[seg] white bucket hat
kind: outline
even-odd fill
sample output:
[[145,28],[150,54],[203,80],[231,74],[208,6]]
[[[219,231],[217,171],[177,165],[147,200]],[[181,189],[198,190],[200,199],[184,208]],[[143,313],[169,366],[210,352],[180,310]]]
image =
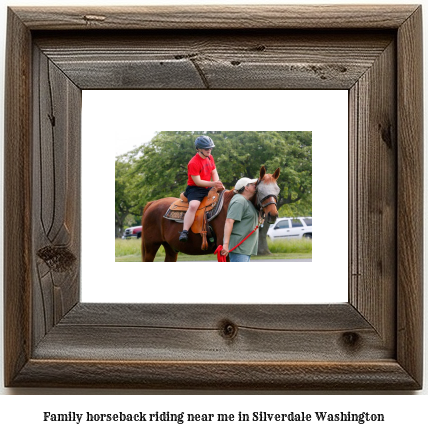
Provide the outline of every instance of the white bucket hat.
[[256,179],[252,179],[244,177],[238,180],[235,186],[235,191],[237,192],[241,189],[247,185],[252,183],[256,183],[258,181],[257,177]]

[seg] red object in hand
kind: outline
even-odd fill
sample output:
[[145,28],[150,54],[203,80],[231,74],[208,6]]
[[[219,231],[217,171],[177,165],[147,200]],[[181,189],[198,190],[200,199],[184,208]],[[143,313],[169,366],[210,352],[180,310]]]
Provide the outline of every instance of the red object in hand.
[[[226,256],[221,255],[221,250],[222,252],[223,246],[221,245],[219,245],[215,251],[214,254],[218,254],[217,255],[218,262],[226,262]],[[240,245],[248,238],[257,230],[259,226],[256,226],[254,230],[249,234],[239,243],[229,251],[229,253],[233,251],[235,249]]]
[[222,244],[221,246],[220,244],[215,251],[214,254],[218,254],[217,255],[218,262],[226,262],[226,256],[222,255],[221,256],[221,252],[223,248]]

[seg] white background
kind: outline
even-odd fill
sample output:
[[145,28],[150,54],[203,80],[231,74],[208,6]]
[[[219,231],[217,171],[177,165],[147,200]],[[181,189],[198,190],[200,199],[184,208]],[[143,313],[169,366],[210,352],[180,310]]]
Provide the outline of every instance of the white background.
[[[278,425],[252,424],[247,426],[247,431],[252,432],[269,429],[269,432],[313,432],[314,428],[319,432],[331,433],[341,431],[373,433],[385,432],[426,431],[427,386],[423,391],[406,396],[402,393],[391,394],[387,397],[380,394],[359,394],[355,392],[340,394],[331,394],[320,396],[316,394],[295,394],[285,391],[263,396],[244,396],[240,394],[216,392],[209,391],[201,396],[194,396],[191,391],[179,396],[173,396],[177,392],[169,391],[169,396],[159,396],[165,392],[155,392],[155,396],[145,396],[145,391],[126,391],[58,389],[2,389],[2,371],[0,377],[0,422],[2,430],[6,432],[23,428],[37,432],[57,432],[61,430],[65,432],[93,432],[93,427],[89,425],[81,426],[70,424],[48,424],[41,422],[43,411],[61,412],[76,411],[84,412],[89,411],[98,412],[154,410],[154,411],[219,412],[229,413],[241,411],[248,412],[257,410],[286,412],[291,411],[317,411],[321,406],[323,410],[335,412],[344,411],[356,411],[385,412],[388,421],[380,426],[376,424],[372,425],[341,424],[333,425]],[[76,0],[72,2],[50,1],[45,0],[19,1],[8,0],[9,5],[97,5],[120,4],[118,0]],[[236,432],[236,425],[220,426],[219,424],[190,426],[169,424],[165,426],[171,431],[175,429],[211,432],[221,429]],[[0,10],[1,31],[0,36],[0,75],[4,83],[4,52],[6,21],[6,9],[3,5]],[[124,429],[128,432],[153,432],[157,429],[163,429],[163,425],[147,428],[139,426],[111,425],[96,425],[105,432],[115,432],[119,429]],[[217,2],[208,0],[200,2],[176,1],[150,2],[127,0],[125,4],[208,4]],[[413,1],[363,1],[353,0],[352,3],[372,3],[379,4],[402,3],[413,4]],[[262,3],[262,1],[234,0],[235,4]],[[324,1],[309,0],[297,2],[301,4],[328,3]],[[0,146],[3,146],[3,123],[0,123]],[[428,45],[424,37],[424,60],[428,58],[426,51]],[[428,28],[426,14],[424,12],[424,29]],[[0,86],[0,100],[3,101],[4,91]],[[0,336],[3,336],[3,324],[0,320]],[[21,395],[45,395],[40,399],[35,396],[23,396]],[[2,256],[3,243],[0,242],[0,256]],[[105,394],[95,398],[89,394]],[[348,3],[350,2],[332,1],[330,3]],[[267,3],[285,3],[272,0]],[[425,385],[428,377],[425,367]],[[0,162],[2,165],[2,152],[0,152]],[[426,86],[424,100],[427,101]],[[0,115],[4,105],[0,105]],[[425,300],[425,313],[428,304]],[[4,357],[0,354],[1,364]],[[0,272],[3,265],[0,261]],[[3,311],[0,305],[0,316]],[[0,222],[3,216],[0,212]]]
[[[325,91],[178,91],[83,91],[83,126],[82,159],[83,163],[82,300],[86,302],[263,303],[331,303],[347,301],[348,281],[348,242],[348,151],[348,94],[347,90]],[[114,262],[113,222],[114,206],[114,156],[145,142],[139,137],[149,137],[151,132],[164,130],[267,131],[313,131],[313,215],[316,225],[312,262],[263,263],[256,261],[247,264],[201,263],[160,263]],[[170,277],[179,273],[193,278],[180,280],[171,288]],[[198,282],[206,282],[209,275],[211,284],[202,291]],[[271,174],[277,167],[267,167]],[[204,101],[204,109],[200,110],[200,101]],[[212,152],[216,159],[216,148]],[[165,280],[158,276],[169,276]]]

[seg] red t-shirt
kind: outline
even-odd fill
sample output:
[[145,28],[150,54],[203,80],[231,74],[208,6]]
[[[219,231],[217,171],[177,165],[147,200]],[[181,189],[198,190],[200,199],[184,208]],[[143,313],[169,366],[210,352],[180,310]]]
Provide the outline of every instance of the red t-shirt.
[[215,163],[212,155],[204,159],[197,154],[188,162],[188,186],[196,186],[191,176],[200,176],[201,180],[207,181],[211,181],[211,175],[213,170],[216,169]]

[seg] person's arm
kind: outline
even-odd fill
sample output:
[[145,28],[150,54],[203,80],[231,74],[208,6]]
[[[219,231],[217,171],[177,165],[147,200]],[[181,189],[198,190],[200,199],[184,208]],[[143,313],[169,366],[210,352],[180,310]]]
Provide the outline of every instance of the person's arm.
[[224,188],[222,183],[221,181],[217,179],[218,180],[209,181],[201,180],[200,175],[195,176],[191,175],[191,177],[196,185],[200,187],[215,187],[216,189],[220,189]]
[[217,169],[215,169],[212,171],[211,178],[214,183],[214,187],[218,190],[224,189],[224,186],[220,179],[218,174]]
[[220,179],[218,174],[217,169],[213,169],[211,173],[211,177],[212,181],[219,181]]
[[223,247],[221,253],[223,256],[227,256],[229,252],[230,246],[229,247],[230,238],[235,220],[233,219],[227,218],[225,222],[224,232]]

